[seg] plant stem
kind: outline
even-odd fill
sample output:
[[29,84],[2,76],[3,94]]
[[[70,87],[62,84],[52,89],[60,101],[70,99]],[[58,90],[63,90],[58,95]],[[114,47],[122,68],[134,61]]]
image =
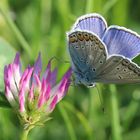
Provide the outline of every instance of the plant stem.
[[86,11],[85,9],[86,13],[89,13],[93,11],[93,8],[94,0],[87,0],[86,5]]
[[63,103],[59,103],[59,106],[58,107],[61,114],[65,122],[69,135],[70,139],[73,140],[77,140],[74,130],[74,129],[71,122],[69,117],[65,109],[62,104]]
[[63,102],[63,103],[67,110],[71,111],[74,115],[75,114],[85,129],[86,132],[88,137],[87,139],[89,140],[93,140],[94,139],[93,136],[92,128],[90,124],[82,112],[81,112],[76,109],[75,108],[71,103],[64,101]]
[[25,39],[20,31],[10,17],[2,7],[0,5],[0,11],[1,13],[5,19],[5,20],[15,35],[19,42],[23,48],[28,54],[28,56],[32,58],[32,56],[31,49],[29,48],[31,48]]
[[21,140],[27,140],[27,139],[30,129],[26,130],[23,129],[22,135],[21,136]]
[[92,121],[93,117],[93,113],[94,105],[93,98],[94,100],[94,94],[92,90],[94,89],[90,90],[89,88],[88,94],[89,102],[88,106],[89,104],[88,109],[89,109],[88,112],[88,117],[89,121]]
[[121,136],[121,129],[119,116],[119,112],[117,98],[116,91],[117,93],[116,88],[114,85],[110,85],[110,95],[111,93],[110,97],[111,113],[112,117],[111,121],[112,119],[112,139],[115,140],[121,140],[122,139]]

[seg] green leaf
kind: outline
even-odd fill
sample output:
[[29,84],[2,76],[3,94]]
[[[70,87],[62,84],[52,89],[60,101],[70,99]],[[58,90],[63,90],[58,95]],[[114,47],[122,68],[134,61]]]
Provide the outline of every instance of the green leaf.
[[10,44],[9,44],[2,38],[0,38],[0,91],[4,91],[4,82],[3,78],[4,70],[4,66],[12,62],[14,58],[16,51],[12,48]]

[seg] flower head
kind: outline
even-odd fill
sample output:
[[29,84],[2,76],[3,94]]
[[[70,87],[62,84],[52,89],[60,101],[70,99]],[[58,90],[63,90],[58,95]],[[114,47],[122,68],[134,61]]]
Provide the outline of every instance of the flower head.
[[4,71],[5,92],[5,95],[11,105],[18,113],[23,123],[28,127],[32,124],[33,125],[34,125],[48,119],[46,115],[48,116],[54,109],[56,104],[64,97],[67,92],[68,88],[70,84],[71,68],[66,72],[61,81],[57,84],[56,83],[57,71],[56,67],[52,72],[51,69],[51,59],[49,62],[45,71],[45,72],[41,78],[40,74],[41,76],[42,65],[40,53],[33,67],[29,66],[25,69],[23,74],[21,70],[20,57],[19,53],[17,53],[13,62],[14,63],[8,64],[10,65],[5,66]]

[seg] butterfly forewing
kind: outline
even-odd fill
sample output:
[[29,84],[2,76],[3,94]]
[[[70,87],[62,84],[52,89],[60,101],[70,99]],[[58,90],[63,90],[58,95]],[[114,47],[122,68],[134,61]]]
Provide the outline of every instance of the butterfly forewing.
[[100,71],[96,77],[95,81],[97,82],[110,83],[139,83],[140,81],[140,67],[139,67],[134,63],[130,60],[121,56],[111,56],[102,67]]
[[106,48],[102,41],[98,38],[95,34],[83,31],[77,31],[70,33],[68,37],[69,45],[69,51],[71,58],[76,70],[81,71],[79,72],[84,72],[89,71],[89,69],[95,72],[106,62],[107,54]]

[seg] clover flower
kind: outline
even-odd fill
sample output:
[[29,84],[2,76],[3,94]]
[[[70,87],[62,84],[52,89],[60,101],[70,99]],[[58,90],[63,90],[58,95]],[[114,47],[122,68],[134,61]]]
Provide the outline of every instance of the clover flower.
[[51,69],[51,59],[49,62],[45,71],[41,79],[41,77],[42,63],[40,53],[33,67],[29,66],[25,69],[23,73],[22,73],[21,69],[20,56],[18,52],[15,57],[14,62],[4,67],[4,73],[5,91],[5,95],[7,99],[11,105],[15,110],[17,112],[20,119],[24,125],[25,128],[33,127],[38,124],[41,124],[48,120],[48,116],[54,109],[56,104],[64,97],[68,90],[70,84],[71,68],[66,72],[61,81],[57,84],[56,83],[57,69],[55,68],[52,72]]

